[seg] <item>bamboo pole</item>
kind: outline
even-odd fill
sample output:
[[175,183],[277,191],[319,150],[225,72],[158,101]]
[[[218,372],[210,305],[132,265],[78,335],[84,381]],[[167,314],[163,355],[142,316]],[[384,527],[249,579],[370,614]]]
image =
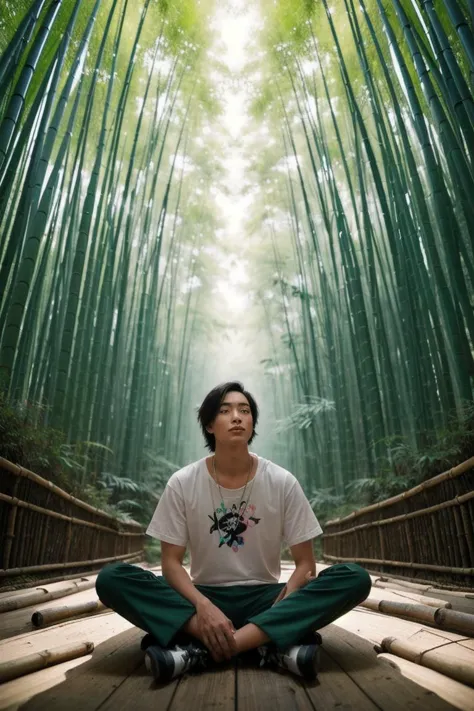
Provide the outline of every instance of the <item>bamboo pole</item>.
[[[435,607],[443,607],[452,608],[452,604],[449,602],[441,599],[426,595],[425,593],[420,591],[416,592],[415,590],[418,586],[414,586],[415,589],[407,588],[403,585],[398,585],[395,583],[389,583],[378,580],[372,584],[372,588],[386,589],[389,591],[403,595],[409,596],[423,604]],[[420,586],[424,590],[430,586]],[[435,592],[435,588],[431,588],[430,592]]]
[[396,516],[384,519],[380,519],[339,531],[333,533],[323,534],[323,539],[338,537],[348,534],[355,533],[365,529],[402,522],[422,516],[431,514],[455,506],[459,506],[469,500],[474,499],[474,490],[461,496],[457,496],[453,499],[432,506]]
[[[21,589],[28,589],[42,585],[44,585],[77,579],[80,574],[78,572],[64,576],[59,576],[33,581],[22,583]],[[0,593],[7,592],[18,592],[18,585],[10,585],[0,587]],[[100,572],[101,568],[100,567],[83,574],[90,576]],[[135,561],[131,558],[125,562],[133,562],[138,565],[142,560]],[[143,558],[142,552],[140,552],[140,557]],[[153,571],[154,567],[149,569]]]
[[[41,486],[53,492],[59,497],[64,499],[85,510],[98,516],[106,518],[111,522],[117,523],[117,519],[103,511],[84,502],[69,494],[56,485],[31,471],[15,464],[1,457],[0,458],[0,470],[1,468],[16,476],[21,476],[32,481]],[[136,528],[143,528],[138,522],[127,522],[126,525]]]
[[474,560],[474,533],[472,521],[467,506],[462,504],[460,508],[462,520],[466,543],[469,551],[470,560]]
[[[49,585],[53,583],[61,583],[67,580],[76,580],[81,573],[72,573],[69,575],[59,575],[53,578],[44,578],[41,580],[34,580],[21,584],[20,590],[18,585],[3,585],[0,589],[0,593],[9,592],[15,592],[19,593],[22,590],[28,590],[32,588],[37,587],[40,585]],[[103,568],[96,568],[93,570],[88,570],[87,573],[83,573],[83,576],[97,575]],[[133,563],[135,565],[139,565],[144,561],[130,558],[126,563]],[[146,570],[154,570],[158,568],[146,568]],[[141,551],[140,557],[143,558]]]
[[0,570],[0,578],[46,571],[49,570],[65,569],[69,568],[103,564],[119,560],[131,559],[128,562],[138,557],[143,557],[143,549],[133,554],[124,554],[120,556],[84,561],[80,561],[32,566],[21,568],[14,568],[7,570]]
[[439,484],[448,479],[453,479],[463,474],[470,469],[474,467],[474,457],[471,458],[453,468],[430,479],[402,493],[378,503],[373,504],[353,512],[345,517],[331,520],[326,523],[325,528],[351,521],[355,518],[373,511],[377,511],[405,500]]
[[451,678],[474,687],[474,651],[464,648],[462,653],[464,658],[457,659],[448,655],[447,652],[456,643],[422,651],[418,645],[412,643],[408,640],[397,639],[392,637],[387,637],[382,640],[381,648],[385,652],[393,654],[407,660],[429,668],[439,672]]
[[453,567],[400,561],[393,561],[364,558],[342,557],[323,554],[323,558],[337,562],[353,562],[382,566],[390,566],[437,572],[445,573],[453,575],[457,575],[474,576],[474,568],[457,568]]
[[404,588],[423,591],[423,590],[430,591],[434,594],[445,593],[452,595],[474,599],[474,595],[472,585],[468,587],[443,583],[438,581],[428,580],[417,578],[412,578],[404,576],[391,572],[390,575],[383,575],[377,579],[382,581],[400,585]]
[[395,579],[388,577],[381,577],[376,580],[376,585],[382,587],[389,587],[393,585],[399,585],[410,590],[420,592],[424,592],[432,589],[434,585],[426,584],[422,584]]
[[[42,533],[42,538],[38,560],[38,564],[44,564],[46,559],[46,554],[45,556],[47,546],[49,527],[50,527],[51,519],[50,517],[46,517],[43,528]],[[49,491],[46,500],[43,507],[49,510],[49,505],[51,497],[51,491]]]
[[[371,588],[373,589],[377,588],[386,590],[400,597],[417,603],[426,605],[430,607],[439,608],[443,607],[449,609],[453,608],[451,602],[426,596],[422,594],[413,592],[406,589],[405,590],[395,589],[388,585],[379,585],[378,583],[374,583]],[[368,599],[373,599],[369,597]]]
[[455,708],[463,711],[474,709],[474,690],[466,685],[426,666],[414,663],[404,658],[388,653],[382,652],[377,657],[377,663],[385,663],[401,672],[407,678],[428,690],[433,692],[450,704],[451,708]]
[[72,536],[72,527],[73,525],[72,520],[72,516],[68,522],[68,526],[66,536],[66,542],[64,550],[64,554],[63,561],[66,562],[68,561],[70,547]]
[[408,603],[385,600],[378,600],[369,598],[359,604],[360,606],[373,611],[385,614],[398,616],[416,620],[416,621],[436,625],[435,618],[436,609],[425,605]]
[[[13,541],[15,534],[15,526],[18,509],[18,505],[13,505],[10,510],[9,515],[6,534],[5,535],[5,545],[3,559],[3,567],[8,568],[10,560],[10,557]],[[13,484],[13,499],[16,497],[19,481],[18,477]]]
[[41,610],[33,613],[31,619],[32,624],[37,628],[63,620],[72,618],[79,615],[91,614],[110,609],[97,599],[91,601],[69,605],[65,605]]
[[474,638],[474,615],[456,610],[438,608],[435,613],[435,620],[437,625],[445,629],[452,629],[458,632],[466,634]]
[[95,580],[90,580],[86,579],[82,582],[74,582],[68,583],[63,587],[53,591],[50,591],[45,588],[39,588],[24,594],[0,600],[0,614],[6,612],[23,608],[56,599],[95,587]]
[[392,601],[390,600],[377,600],[369,598],[359,605],[365,608],[385,614],[412,619],[418,622],[427,623],[440,628],[468,635],[474,637],[474,615],[445,608],[434,608],[426,605]]
[[144,527],[140,532],[121,531],[116,528],[112,528],[74,517],[52,511],[28,502],[0,493],[0,501],[5,501],[13,506],[38,512],[46,516],[62,520],[98,530],[102,530],[114,534],[114,536],[129,537],[134,537],[145,536],[145,531]]
[[78,642],[36,652],[18,659],[0,663],[0,684],[19,677],[60,663],[91,654],[94,648],[94,642]]

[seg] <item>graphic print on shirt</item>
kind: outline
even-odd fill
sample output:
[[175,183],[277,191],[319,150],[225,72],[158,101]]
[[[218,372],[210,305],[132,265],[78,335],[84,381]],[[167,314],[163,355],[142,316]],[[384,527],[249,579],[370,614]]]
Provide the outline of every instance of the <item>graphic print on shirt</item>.
[[252,504],[246,506],[246,502],[242,501],[238,512],[236,504],[231,507],[226,507],[223,501],[215,510],[212,516],[208,515],[213,523],[210,529],[210,534],[217,530],[219,533],[219,548],[226,543],[234,552],[238,552],[239,548],[244,545],[244,540],[243,535],[246,530],[258,524],[261,519],[253,516],[256,507]]

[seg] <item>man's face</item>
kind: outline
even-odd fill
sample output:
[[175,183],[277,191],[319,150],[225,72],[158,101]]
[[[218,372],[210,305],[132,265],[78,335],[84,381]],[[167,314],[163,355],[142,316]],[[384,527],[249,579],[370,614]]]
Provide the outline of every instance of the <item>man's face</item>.
[[241,392],[229,392],[224,397],[222,401],[217,415],[213,422],[207,427],[207,431],[215,435],[216,443],[229,444],[246,444],[252,435],[253,429],[253,420],[249,403],[246,397]]

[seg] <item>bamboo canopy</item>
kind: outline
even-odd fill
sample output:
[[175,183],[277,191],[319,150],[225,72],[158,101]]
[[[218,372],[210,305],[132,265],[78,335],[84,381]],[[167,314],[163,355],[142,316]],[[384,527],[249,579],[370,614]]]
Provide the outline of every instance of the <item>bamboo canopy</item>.
[[[0,430],[4,459],[0,459],[0,590],[83,575],[113,561],[140,562],[146,533],[138,522],[118,520],[125,510],[145,521],[173,471],[203,455],[194,407],[217,382],[243,376],[265,413],[258,424],[258,450],[298,476],[316,514],[359,509],[328,522],[322,541],[325,562],[357,562],[382,576],[411,578],[412,599],[371,599],[347,616],[362,629],[381,629],[390,618],[387,649],[472,684],[472,647],[447,629],[473,634],[468,595],[451,598],[451,608],[423,595],[452,587],[474,589],[474,240],[474,4],[472,0],[272,0],[220,2],[213,0],[50,0],[19,0],[0,4]],[[31,640],[36,655],[24,654],[31,670],[106,641],[82,673],[52,693],[45,708],[80,707],[85,688],[94,688],[91,709],[151,705],[173,710],[208,698],[224,710],[250,706],[350,706],[363,709],[445,709],[446,703],[374,664],[374,648],[332,626],[325,639],[323,683],[315,689],[266,677],[260,704],[253,675],[223,672],[221,682],[151,690],[140,676],[139,635],[91,600],[84,606],[60,605],[47,593],[49,608],[35,611],[34,620],[45,627],[14,643],[24,652]],[[113,494],[119,515],[111,517],[17,463],[29,458],[62,478],[61,464],[78,490],[98,502]],[[29,613],[6,598],[2,619],[18,632]],[[413,649],[412,627],[435,630],[439,639]],[[58,632],[78,645],[73,651],[51,649]],[[449,471],[412,486],[448,465]],[[15,438],[8,437],[12,422],[19,422]]]

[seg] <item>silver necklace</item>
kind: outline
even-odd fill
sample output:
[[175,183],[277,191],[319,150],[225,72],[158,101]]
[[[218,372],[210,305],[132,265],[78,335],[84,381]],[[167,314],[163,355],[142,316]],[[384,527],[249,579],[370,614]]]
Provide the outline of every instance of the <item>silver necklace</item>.
[[[231,533],[235,531],[241,517],[243,516],[249,505],[250,500],[245,502],[245,507],[243,511],[241,511],[242,504],[244,500],[250,476],[253,466],[253,458],[250,454],[251,462],[244,489],[240,502],[239,507],[234,518],[233,526],[229,526]],[[214,478],[218,487],[221,498],[220,508],[224,514],[226,510],[224,499],[219,482],[215,465],[215,455],[212,460]],[[216,516],[217,528],[222,540],[222,531],[219,526],[219,523]],[[211,495],[215,512],[216,510],[212,493],[212,488],[211,491]],[[223,532],[228,536],[230,532]],[[251,490],[253,489],[253,478]]]

